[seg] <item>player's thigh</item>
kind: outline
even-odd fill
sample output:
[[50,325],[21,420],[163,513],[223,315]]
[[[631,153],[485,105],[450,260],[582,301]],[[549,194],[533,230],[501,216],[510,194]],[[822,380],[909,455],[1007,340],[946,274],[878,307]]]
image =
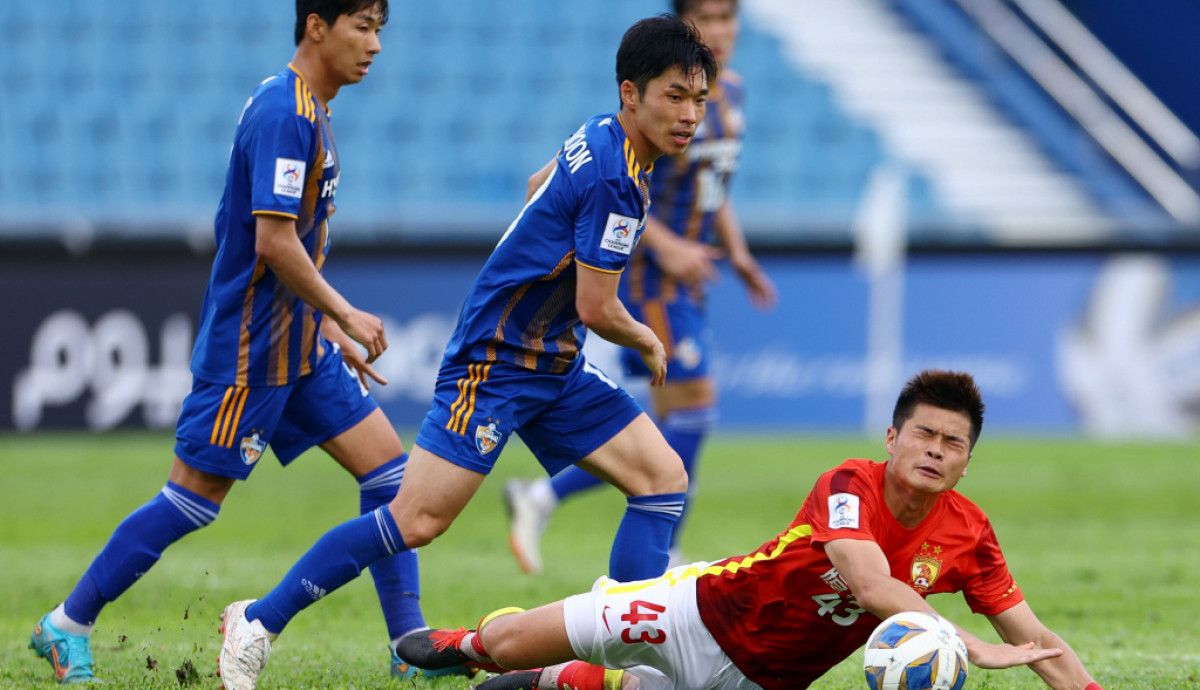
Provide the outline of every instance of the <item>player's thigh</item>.
[[187,466],[210,474],[237,479],[246,479],[261,457],[276,430],[291,391],[291,386],[252,388],[213,383],[195,379],[192,390],[184,400],[176,429],[175,455]]
[[346,366],[338,348],[334,347],[320,359],[315,370],[297,381],[284,409],[282,418],[271,442],[275,454],[285,466],[312,446],[322,446],[355,476],[360,476],[396,457],[403,452],[398,436],[352,370]]
[[646,417],[636,401],[600,370],[592,365],[581,355],[579,360],[561,379],[561,388],[558,396],[520,429],[521,437],[549,474],[553,474],[592,455],[621,435],[640,417]]
[[414,444],[407,462],[404,477],[396,496],[388,506],[407,546],[411,548],[427,544],[448,528],[475,494],[487,474],[462,467],[421,446],[419,441]]
[[669,445],[658,428],[648,416],[642,413],[611,439],[581,460],[578,464],[592,473],[603,477],[629,495],[646,495],[666,493],[680,493],[687,490],[687,475],[679,455]]
[[705,377],[682,380],[672,380],[669,376],[664,386],[650,388],[650,394],[657,418],[664,420],[673,411],[711,407],[716,404],[717,396],[715,383],[711,377]]
[[[564,601],[564,618],[572,648],[579,658],[602,666],[635,670],[639,667],[649,667],[661,672],[675,688],[753,688],[736,669],[703,624],[696,603],[696,580],[707,563],[698,563],[671,569],[660,578],[627,584],[601,577],[589,593],[570,597]],[[650,674],[645,679],[651,686],[661,687]]]

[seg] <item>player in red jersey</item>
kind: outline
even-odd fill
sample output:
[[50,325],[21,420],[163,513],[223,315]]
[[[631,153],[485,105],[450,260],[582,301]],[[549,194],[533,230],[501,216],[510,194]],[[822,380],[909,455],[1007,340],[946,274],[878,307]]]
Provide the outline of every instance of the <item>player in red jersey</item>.
[[861,646],[881,620],[901,611],[933,611],[924,597],[937,592],[962,592],[973,612],[987,616],[1004,643],[988,643],[959,628],[973,664],[984,669],[1028,664],[1048,686],[1060,690],[1100,690],[1070,646],[1038,620],[1011,575],[985,512],[953,489],[964,475],[982,426],[984,404],[969,374],[930,370],[913,377],[900,393],[886,437],[887,461],[849,460],[820,476],[791,525],[752,554],[674,568],[658,579],[627,583],[601,578],[589,592],[526,612],[506,608],[485,618],[475,631],[422,631],[402,638],[397,652],[416,666],[435,668],[471,660],[521,670],[491,679],[480,690],[571,688],[575,690],[805,688]]

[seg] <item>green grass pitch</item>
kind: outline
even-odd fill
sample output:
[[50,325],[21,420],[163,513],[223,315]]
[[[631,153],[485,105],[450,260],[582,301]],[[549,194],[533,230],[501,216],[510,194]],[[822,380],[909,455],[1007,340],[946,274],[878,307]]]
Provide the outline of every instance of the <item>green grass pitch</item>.
[[[1200,444],[1104,444],[1059,440],[992,439],[985,434],[960,489],[989,512],[1012,569],[1039,617],[1069,641],[1105,688],[1167,690],[1200,686]],[[226,602],[263,595],[320,533],[357,512],[357,490],[352,480],[320,453],[310,453],[285,471],[268,455],[249,481],[234,488],[216,523],[173,546],[156,567],[102,615],[92,639],[97,671],[114,688],[217,688],[218,616]],[[51,688],[49,665],[25,649],[35,620],[64,597],[121,518],[162,488],[173,442],[164,434],[44,434],[31,436],[0,435],[0,464],[6,484],[0,509],[0,688]],[[522,576],[509,554],[499,493],[505,479],[541,471],[523,448],[514,443],[477,497],[447,534],[421,552],[424,612],[432,626],[472,625],[481,615],[506,604],[529,607],[587,589],[606,568],[608,547],[624,506],[615,490],[596,491],[563,507],[545,537],[546,572],[538,577]],[[751,551],[787,525],[818,474],[849,456],[882,459],[882,432],[877,439],[843,438],[717,436],[706,449],[697,480],[698,496],[683,540],[690,558],[711,559]],[[300,615],[278,642],[260,687],[264,690],[287,688],[384,688],[402,685],[387,676],[386,632],[367,575]],[[996,690],[1044,687],[1030,670],[985,671],[972,667],[968,688]],[[960,597],[934,597],[940,611],[987,640],[997,639],[984,618],[970,615]],[[814,688],[863,688],[858,654],[830,672]],[[465,681],[418,681],[418,687],[467,688]]]

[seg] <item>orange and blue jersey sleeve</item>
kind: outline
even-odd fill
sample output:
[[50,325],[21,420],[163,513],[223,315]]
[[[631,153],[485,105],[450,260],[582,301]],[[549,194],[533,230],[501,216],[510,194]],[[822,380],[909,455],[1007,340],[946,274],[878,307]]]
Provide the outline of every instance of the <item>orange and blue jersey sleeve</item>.
[[301,204],[313,159],[312,151],[316,124],[303,115],[277,111],[270,116],[260,120],[249,138],[247,154],[251,184],[251,207],[254,214],[267,214],[298,218],[301,213]]
[[599,178],[589,183],[582,193],[579,211],[574,224],[574,238],[576,250],[576,261],[589,268],[605,272],[620,273],[624,269],[639,238],[642,226],[637,187],[631,178]]

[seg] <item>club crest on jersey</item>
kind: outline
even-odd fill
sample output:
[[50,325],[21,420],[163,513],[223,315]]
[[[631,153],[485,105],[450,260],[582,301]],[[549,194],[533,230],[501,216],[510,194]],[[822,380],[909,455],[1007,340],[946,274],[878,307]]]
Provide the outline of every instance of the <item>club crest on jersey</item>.
[[486,455],[496,448],[502,437],[494,422],[486,426],[478,425],[475,434],[475,440],[477,449],[481,454]]
[[640,224],[638,219],[610,212],[605,230],[601,240],[601,248],[610,251],[626,255],[630,255],[635,245],[636,231]]
[[937,557],[941,555],[941,546],[935,546],[931,547],[927,542],[922,545],[921,551],[914,558],[911,570],[911,578],[913,587],[922,592],[927,592],[932,589],[940,572],[942,565],[941,559]]
[[267,445],[266,441],[261,439],[258,432],[254,432],[252,436],[244,437],[240,443],[240,453],[242,461],[247,465],[252,465],[259,460]]

